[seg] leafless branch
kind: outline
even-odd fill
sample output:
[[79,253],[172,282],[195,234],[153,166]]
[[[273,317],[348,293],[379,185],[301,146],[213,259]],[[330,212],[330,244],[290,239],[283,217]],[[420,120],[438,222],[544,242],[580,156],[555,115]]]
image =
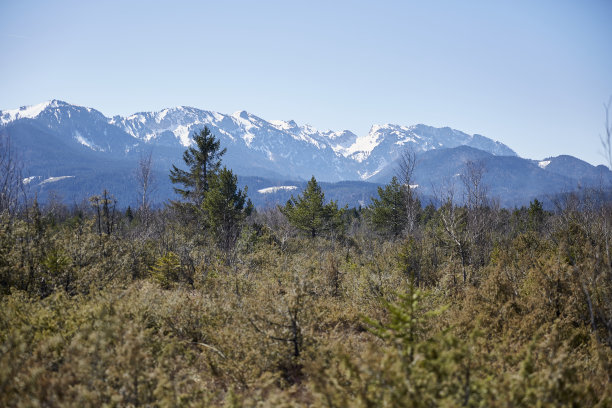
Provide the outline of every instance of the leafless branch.
[[136,171],[136,179],[138,184],[139,202],[139,211],[143,220],[145,225],[149,224],[151,205],[151,197],[155,190],[155,183],[156,181],[153,172],[153,167],[152,150],[145,153],[141,153]]
[[399,163],[397,173],[397,177],[401,184],[408,186],[410,186],[415,168],[417,163],[416,154],[413,149],[407,148],[401,154],[399,159]]
[[22,177],[22,173],[20,164],[16,157],[11,145],[11,141],[9,135],[5,133],[0,133],[0,212],[7,211],[12,212],[16,210],[20,201],[20,194],[25,198],[25,187]]
[[482,161],[473,161],[469,160],[466,161],[464,171],[461,176],[464,187],[464,203],[468,208],[473,209],[487,205],[486,201],[487,189],[482,180],[483,176],[486,171],[486,167]]
[[600,136],[601,143],[604,150],[604,156],[608,163],[609,168],[612,170],[612,125],[610,122],[610,109],[612,106],[612,96],[606,105],[604,102],[605,118],[605,136]]

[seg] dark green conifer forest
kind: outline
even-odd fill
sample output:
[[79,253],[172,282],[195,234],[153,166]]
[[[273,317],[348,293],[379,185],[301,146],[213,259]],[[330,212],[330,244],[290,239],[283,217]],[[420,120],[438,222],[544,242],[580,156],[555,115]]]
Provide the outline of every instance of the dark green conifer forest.
[[304,191],[281,207],[254,210],[246,191],[238,189],[234,173],[220,164],[224,150],[206,128],[185,155],[183,165],[168,169],[181,200],[156,208],[144,194],[139,209],[116,201],[108,190],[73,205],[52,201],[42,206],[19,190],[19,169],[3,149],[0,194],[0,407],[194,406],[437,407],[612,407],[612,204],[603,200],[610,187],[558,197],[555,211],[545,211],[537,199],[527,208],[501,209],[482,184],[479,163],[467,163],[460,190],[439,187],[439,207],[420,202],[409,181],[414,164],[409,153],[399,173],[366,208],[347,209],[327,201],[314,176]]

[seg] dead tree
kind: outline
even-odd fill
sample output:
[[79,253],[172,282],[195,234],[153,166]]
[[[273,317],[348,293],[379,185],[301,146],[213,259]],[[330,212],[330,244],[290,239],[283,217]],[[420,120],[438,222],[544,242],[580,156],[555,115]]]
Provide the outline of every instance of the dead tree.
[[138,184],[139,202],[139,212],[145,225],[148,225],[150,216],[151,204],[151,196],[155,190],[155,178],[153,172],[153,167],[152,150],[147,153],[141,153],[136,171],[136,179]]
[[487,195],[488,189],[483,181],[483,177],[486,171],[485,164],[481,161],[470,161],[465,163],[463,172],[461,178],[464,189],[464,206],[466,210],[466,223],[467,241],[473,249],[471,258],[471,263],[475,262],[476,249],[479,252],[476,258],[481,264],[485,264],[487,246],[486,233],[492,222],[490,215],[489,201]]
[[612,171],[612,125],[610,122],[610,109],[612,105],[612,96],[608,103],[604,103],[605,117],[605,135],[600,137],[601,142],[604,150],[604,157],[605,157],[609,167]]
[[0,213],[7,211],[12,214],[18,207],[20,200],[25,198],[25,188],[22,177],[21,166],[11,146],[10,137],[4,132],[0,134]]
[[[466,227],[466,213],[465,209],[456,205],[455,198],[455,187],[452,182],[448,182],[447,185],[439,189],[436,193],[436,198],[441,204],[440,212],[441,225],[451,248],[451,254],[455,254],[460,258],[462,271],[463,283],[467,283],[468,245]],[[453,281],[455,279],[453,273]]]
[[410,235],[414,232],[420,209],[420,203],[417,195],[413,187],[413,176],[415,168],[417,164],[416,154],[413,149],[407,148],[400,154],[397,176],[402,186],[403,198],[404,204],[406,208],[406,230]]

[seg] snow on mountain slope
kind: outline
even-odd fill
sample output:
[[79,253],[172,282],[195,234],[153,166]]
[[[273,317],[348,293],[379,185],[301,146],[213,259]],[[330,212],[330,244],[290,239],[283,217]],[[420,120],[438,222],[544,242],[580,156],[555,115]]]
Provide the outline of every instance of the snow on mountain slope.
[[14,121],[20,119],[28,118],[32,119],[37,117],[43,110],[52,105],[58,101],[48,101],[36,105],[28,106],[23,106],[18,109],[9,110],[1,111],[0,118],[0,126]]
[[389,124],[373,126],[367,135],[359,136],[347,130],[339,132],[329,130],[320,131],[309,125],[299,125],[293,120],[286,121],[278,120],[267,121],[242,110],[229,115],[186,107],[180,107],[151,113],[139,113],[125,118],[115,117],[110,122],[137,138],[152,143],[163,134],[174,135],[183,147],[188,145],[190,134],[206,125],[228,145],[264,154],[261,159],[280,164],[284,162],[275,172],[288,167],[296,170],[295,175],[308,179],[308,173],[323,166],[326,171],[324,177],[334,180],[357,178],[368,179],[396,160],[403,148],[410,148],[418,153],[438,148],[450,148],[462,145],[472,146],[497,155],[516,155],[514,151],[502,144],[479,135],[471,135],[448,128],[435,128],[423,125],[405,126]]
[[14,110],[0,111],[1,127],[21,121],[28,120],[60,136],[67,141],[71,141],[89,150],[106,153],[122,153],[135,143],[134,139],[120,129],[108,123],[108,118],[95,109],[73,105],[57,100],[54,100],[28,107],[24,107]]
[[452,148],[464,145],[477,148],[495,155],[516,156],[516,153],[505,145],[479,135],[471,135],[449,128],[436,128],[420,124],[411,127],[389,124],[372,126],[368,135],[357,138],[354,144],[347,149],[348,157],[360,163],[359,175],[361,179],[366,180],[370,179],[394,163],[405,149],[409,149],[417,154],[441,148]]
[[[226,114],[183,106],[110,118],[94,109],[53,100],[38,105],[0,111],[0,137],[10,136],[12,146],[24,163],[24,183],[38,194],[55,191],[70,199],[77,199],[99,193],[103,187],[112,190],[129,202],[136,189],[133,174],[140,152],[153,152],[155,171],[165,193],[160,194],[160,200],[172,197],[172,187],[167,175],[172,164],[182,166],[181,156],[194,133],[207,125],[227,150],[222,163],[243,178],[248,178],[254,196],[263,205],[288,196],[301,188],[313,174],[321,182],[361,179],[377,183],[387,183],[396,172],[398,157],[407,147],[419,155],[414,180],[423,195],[432,194],[432,188],[450,177],[461,174],[466,160],[483,161],[486,167],[485,180],[492,195],[501,197],[504,205],[523,205],[533,198],[589,186],[602,187],[612,184],[612,173],[604,166],[593,166],[572,156],[560,156],[536,160],[521,159],[507,146],[480,135],[472,135],[449,128],[436,128],[424,125],[406,126],[390,124],[374,125],[366,135],[357,135],[349,131],[319,130],[309,125],[300,125],[293,121],[268,121],[245,111]],[[375,187],[359,187],[359,181],[343,181],[337,189],[349,192],[352,202],[364,205],[376,192]]]
[[549,165],[551,161],[549,160],[543,160],[538,162],[538,166],[543,169],[544,169]]
[[147,146],[158,146],[168,150],[173,155],[190,145],[192,134],[206,126],[221,139],[222,145],[229,150],[223,161],[230,167],[244,173],[276,174],[301,179],[309,179],[313,174],[322,181],[369,179],[394,163],[405,147],[419,153],[435,149],[468,145],[496,155],[516,155],[511,149],[500,143],[479,135],[470,135],[448,128],[435,128],[423,125],[405,126],[390,124],[372,126],[368,134],[359,136],[349,131],[321,131],[309,125],[299,125],[294,121],[268,121],[242,110],[229,115],[185,106],[164,109],[157,112],[141,112],[125,117],[119,115],[109,119],[96,110],[54,100],[37,105],[0,112],[0,127],[25,119],[32,120],[84,149],[120,157]]
[[223,116],[215,112],[204,111],[193,108],[180,106],[178,107],[164,109],[158,112],[142,112],[136,113],[127,117],[116,116],[109,120],[109,123],[118,127],[135,138],[147,142],[153,142],[162,134],[166,132],[171,132],[182,146],[188,146],[191,142],[190,138],[192,131],[195,127],[202,127],[207,124],[223,120]]
[[340,180],[353,177],[354,173],[349,162],[333,149],[348,137],[341,132],[337,134],[333,132],[322,133],[310,126],[298,126],[294,121],[276,121],[270,122],[244,111],[236,112],[230,115],[186,107],[179,107],[155,112],[144,112],[125,117],[115,117],[108,122],[120,128],[137,139],[152,144],[158,144],[165,136],[164,144],[171,144],[174,135],[174,145],[185,147],[191,142],[190,135],[206,126],[221,139],[222,145],[228,148],[227,160],[230,167],[237,168],[248,165],[252,167],[265,167],[274,173],[305,179],[320,171],[326,173],[322,177],[331,180]]

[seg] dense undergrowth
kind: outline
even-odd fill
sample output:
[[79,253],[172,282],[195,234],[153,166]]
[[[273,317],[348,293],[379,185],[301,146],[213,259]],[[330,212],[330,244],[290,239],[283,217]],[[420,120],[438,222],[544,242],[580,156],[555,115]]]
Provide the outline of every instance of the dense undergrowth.
[[476,208],[449,206],[420,208],[413,226],[394,237],[372,227],[367,209],[344,212],[344,229],[312,237],[293,228],[278,209],[251,214],[233,247],[220,249],[206,229],[185,220],[171,208],[147,213],[94,213],[84,207],[69,209],[58,204],[1,215],[0,224],[0,406],[244,406],[417,407],[612,406],[612,268],[610,250],[612,235],[611,207],[568,197],[554,214],[542,211],[538,206],[512,211],[489,207]]

